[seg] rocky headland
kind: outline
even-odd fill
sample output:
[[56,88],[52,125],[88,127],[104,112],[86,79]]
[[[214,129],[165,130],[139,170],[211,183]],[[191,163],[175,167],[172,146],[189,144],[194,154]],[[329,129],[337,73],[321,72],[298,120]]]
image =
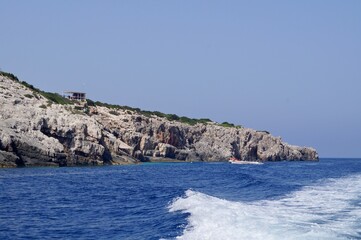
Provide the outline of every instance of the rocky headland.
[[227,161],[231,156],[246,161],[312,160],[318,160],[318,153],[312,148],[293,146],[283,142],[280,137],[275,137],[264,131],[258,131],[242,127],[230,125],[225,126],[211,121],[196,121],[189,123],[170,119],[158,114],[147,113],[124,107],[102,104],[95,104],[91,101],[81,103],[68,101],[55,94],[43,92],[24,82],[19,81],[14,75],[0,72],[0,167],[45,166],[76,166],[83,165],[128,164],[150,161],[156,161],[164,159],[182,161]]

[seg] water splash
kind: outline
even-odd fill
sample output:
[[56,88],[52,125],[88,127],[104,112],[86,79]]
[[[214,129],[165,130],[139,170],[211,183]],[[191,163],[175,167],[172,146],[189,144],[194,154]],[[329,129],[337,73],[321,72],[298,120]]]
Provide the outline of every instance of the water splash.
[[184,197],[176,198],[169,207],[170,212],[179,211],[189,213],[188,224],[183,233],[178,239],[278,239],[344,239],[361,239],[361,196],[361,175],[355,175],[350,177],[325,180],[316,185],[305,187],[298,191],[277,200],[265,200],[254,202],[233,202],[221,199],[191,190],[187,190]]

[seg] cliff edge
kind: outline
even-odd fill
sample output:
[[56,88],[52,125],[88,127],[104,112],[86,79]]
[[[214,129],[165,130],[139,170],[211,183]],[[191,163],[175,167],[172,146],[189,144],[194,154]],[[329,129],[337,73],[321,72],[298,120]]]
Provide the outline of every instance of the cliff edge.
[[182,161],[226,161],[232,156],[247,161],[310,160],[318,160],[318,154],[314,149],[305,147],[292,146],[267,133],[241,127],[229,126],[222,126],[213,122],[206,122],[190,124],[169,120],[156,114],[146,116],[138,111],[117,107],[110,107],[102,106],[91,103],[81,103],[65,101],[60,104],[53,96],[41,91],[26,83],[18,80],[15,76],[0,72],[0,167],[39,166],[67,166],[90,165],[119,164],[128,164],[161,159],[172,159]]

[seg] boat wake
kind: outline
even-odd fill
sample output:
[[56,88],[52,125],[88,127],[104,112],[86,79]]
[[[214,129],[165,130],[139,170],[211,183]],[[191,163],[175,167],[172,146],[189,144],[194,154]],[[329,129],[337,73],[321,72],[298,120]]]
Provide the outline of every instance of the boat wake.
[[185,196],[176,199],[169,205],[169,212],[175,212],[179,211],[190,214],[188,218],[188,224],[179,239],[301,239],[361,239],[361,175],[355,175],[346,178],[325,180],[316,185],[304,187],[300,190],[290,194],[281,199],[273,200],[265,200],[253,202],[233,202],[221,199],[191,190],[185,191]]

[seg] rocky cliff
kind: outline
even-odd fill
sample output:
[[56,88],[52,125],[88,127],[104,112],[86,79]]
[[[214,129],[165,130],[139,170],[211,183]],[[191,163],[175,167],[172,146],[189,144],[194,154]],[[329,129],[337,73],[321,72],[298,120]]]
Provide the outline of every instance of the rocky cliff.
[[266,132],[259,132],[251,129],[236,127],[224,127],[212,122],[206,123],[199,123],[194,126],[160,117],[155,115],[147,117],[135,111],[118,108],[112,109],[100,106],[89,106],[75,103],[62,105],[56,103],[51,99],[45,97],[37,91],[25,84],[8,76],[0,76],[0,167],[33,166],[64,166],[118,164],[126,164],[166,158],[183,161],[226,161],[232,156],[246,161],[311,160],[317,160],[318,156],[315,150],[311,148],[291,146]]

